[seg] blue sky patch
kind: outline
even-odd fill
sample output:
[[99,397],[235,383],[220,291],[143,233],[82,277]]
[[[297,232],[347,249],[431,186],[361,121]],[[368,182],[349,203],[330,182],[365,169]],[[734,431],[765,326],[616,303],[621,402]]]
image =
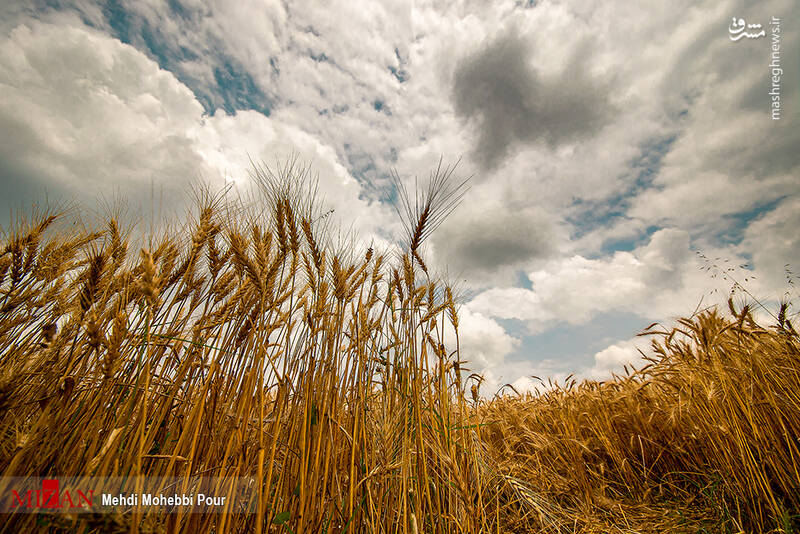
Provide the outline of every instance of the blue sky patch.
[[326,62],[330,60],[329,59],[327,55],[323,52],[318,54],[314,54],[313,52],[309,52],[309,57],[314,61],[318,63]]
[[[274,105],[272,101],[261,89],[247,70],[231,58],[223,55],[204,57],[212,66],[214,80],[199,80],[185,72],[181,65],[182,62],[199,60],[198,56],[188,49],[175,44],[144,18],[125,9],[118,0],[109,0],[104,6],[103,11],[112,35],[124,43],[132,45],[156,61],[161,69],[170,71],[183,83],[191,89],[207,114],[212,114],[219,108],[232,115],[238,110],[254,110],[268,116]],[[190,13],[178,2],[174,0],[168,5],[178,18],[189,19]],[[277,72],[277,65],[271,62],[273,70]]]
[[615,252],[631,252],[637,248],[644,245],[649,241],[653,234],[662,229],[662,226],[651,225],[635,237],[617,240],[606,240],[601,247],[601,255],[611,255]]
[[[596,316],[591,320],[578,326],[560,322],[555,326],[539,334],[522,336],[522,342],[510,359],[538,361],[548,359],[563,360],[565,368],[575,368],[577,364],[585,364],[596,353],[621,340],[630,339],[651,323],[649,319],[630,312],[610,311]],[[509,333],[514,334],[516,329],[509,325]]]
[[786,197],[781,197],[768,202],[757,203],[752,209],[734,214],[724,216],[723,219],[729,223],[725,230],[719,233],[715,236],[721,245],[738,245],[743,238],[745,231],[750,224],[764,215],[775,209]]
[[252,77],[243,69],[230,60],[223,59],[220,64],[213,69],[215,80],[219,89],[218,96],[222,97],[222,107],[228,114],[232,114],[237,110],[255,110],[267,116],[270,114],[269,100],[258,87]]
[[533,285],[526,271],[521,270],[516,273],[517,281],[514,287],[520,287],[524,288],[528,290],[533,290]]
[[663,159],[669,151],[678,136],[671,135],[645,145],[638,156],[629,162],[630,172],[624,176],[626,187],[620,192],[610,197],[596,201],[588,201],[578,198],[573,199],[572,207],[575,212],[565,218],[573,227],[572,239],[577,239],[599,228],[609,227],[619,220],[625,218],[631,201],[638,194],[651,187],[654,180],[661,168]]
[[408,78],[408,74],[404,67],[406,65],[407,61],[402,57],[398,48],[395,48],[394,50],[399,66],[395,66],[389,65],[388,69],[392,76],[400,83],[404,83]]

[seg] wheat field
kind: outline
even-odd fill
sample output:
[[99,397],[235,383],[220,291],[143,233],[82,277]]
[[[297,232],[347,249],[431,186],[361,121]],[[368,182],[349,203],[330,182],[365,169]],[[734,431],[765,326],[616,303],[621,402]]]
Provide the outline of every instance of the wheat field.
[[[384,533],[629,532],[791,532],[800,527],[800,344],[784,303],[771,326],[757,325],[749,308],[710,309],[648,333],[654,342],[648,365],[603,383],[571,380],[535,395],[481,396],[479,375],[470,374],[460,353],[457,291],[427,269],[421,244],[460,200],[464,188],[448,168],[434,172],[427,188],[410,195],[402,189],[398,208],[407,231],[399,251],[382,251],[335,239],[335,229],[318,205],[305,168],[291,162],[277,171],[255,169],[263,200],[252,210],[207,192],[199,194],[191,221],[141,238],[111,215],[87,225],[70,224],[75,212],[38,211],[16,219],[0,241],[0,467],[3,477],[87,476],[191,480],[213,477],[219,494],[232,497],[219,513],[165,513],[137,505],[118,513],[5,514],[0,532],[367,532]],[[246,499],[233,493],[234,480],[256,481]]]

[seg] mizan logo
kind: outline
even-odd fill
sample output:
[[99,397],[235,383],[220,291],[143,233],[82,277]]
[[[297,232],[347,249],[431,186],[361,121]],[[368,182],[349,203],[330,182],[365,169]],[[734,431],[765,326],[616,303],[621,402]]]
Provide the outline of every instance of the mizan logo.
[[65,490],[61,491],[58,479],[44,479],[42,483],[41,489],[28,490],[21,493],[16,490],[11,490],[12,496],[11,508],[23,508],[34,509],[38,508],[47,509],[80,508],[92,506],[93,490],[86,491],[78,490],[69,491]]

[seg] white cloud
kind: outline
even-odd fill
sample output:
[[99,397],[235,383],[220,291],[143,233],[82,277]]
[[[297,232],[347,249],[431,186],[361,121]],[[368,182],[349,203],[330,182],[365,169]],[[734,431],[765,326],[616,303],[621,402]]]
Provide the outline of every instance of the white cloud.
[[[574,378],[577,382],[583,378],[582,373],[566,369],[562,362],[547,359],[535,362],[516,360],[506,361],[495,367],[486,370],[483,375],[484,379],[480,392],[483,397],[490,398],[498,393],[504,395],[544,392],[558,385],[562,386]],[[508,385],[512,386],[512,388],[505,387]]]
[[[511,381],[525,373],[531,365],[530,362],[512,362],[507,357],[520,347],[520,340],[512,336],[497,321],[471,309],[469,304],[464,304],[458,309],[459,323],[459,357],[462,364],[462,378],[466,379],[468,375],[475,374],[483,377],[481,396],[493,395],[502,384],[501,380]],[[446,321],[443,327],[445,344],[452,350],[456,347],[454,331],[450,322]]]
[[478,372],[495,367],[503,363],[506,357],[519,345],[519,341],[506,333],[502,326],[495,321],[477,312],[472,311],[469,306],[462,306],[459,312],[459,333],[461,345],[461,357],[471,363],[470,367],[472,371]]
[[648,342],[639,337],[617,342],[598,352],[594,356],[594,365],[588,372],[588,378],[600,380],[611,378],[612,373],[621,373],[624,365],[640,368],[645,361],[642,357],[642,353],[648,355]]
[[317,138],[291,124],[286,124],[253,111],[242,111],[233,116],[218,113],[204,120],[202,126],[188,133],[195,143],[197,151],[208,165],[244,183],[248,182],[247,176],[252,169],[251,157],[257,162],[261,160],[275,171],[275,158],[282,162],[295,153],[301,165],[311,166],[312,174],[319,177],[319,198],[324,210],[335,209],[335,219],[345,228],[353,227],[364,239],[376,238],[378,231],[391,227],[396,218],[388,206],[359,198],[362,192],[360,185],[339,162],[332,147],[324,144]]
[[15,28],[0,44],[0,120],[5,141],[0,148],[7,174],[16,174],[20,180],[10,188],[32,189],[30,196],[36,199],[36,185],[57,195],[93,202],[99,195],[121,195],[136,209],[147,203],[152,179],[156,193],[163,189],[165,205],[175,209],[185,205],[188,187],[198,179],[221,186],[226,176],[246,185],[251,158],[270,164],[295,152],[320,175],[320,192],[346,228],[352,225],[368,237],[395,218],[388,207],[361,199],[362,188],[339,162],[333,149],[300,128],[249,110],[230,117],[221,112],[208,117],[189,89],[133,47],[85,27],[47,24],[33,21]]
[[[775,209],[752,222],[745,231],[744,239],[738,248],[741,252],[749,251],[753,257],[753,261],[759,268],[760,286],[765,294],[759,296],[777,299],[779,295],[790,289],[786,276],[785,265],[794,273],[800,274],[800,237],[797,230],[800,226],[800,197],[790,197],[781,202]],[[800,298],[800,281],[795,281],[795,287],[792,298]]]
[[478,294],[470,304],[473,309],[492,317],[527,321],[532,332],[537,332],[560,321],[576,324],[587,322],[598,314],[616,310],[631,312],[647,317],[663,317],[691,312],[691,308],[708,288],[710,280],[706,274],[699,271],[699,264],[690,250],[688,233],[682,230],[666,229],[654,233],[648,244],[631,252],[617,252],[608,259],[589,259],[578,255],[546,262],[541,269],[528,273],[533,289],[515,288],[493,288]]
[[18,183],[17,187],[37,185],[67,196],[119,192],[124,196],[141,196],[151,181],[166,188],[168,195],[176,195],[197,174],[210,175],[210,168],[200,165],[186,132],[199,124],[202,108],[187,88],[132,47],[88,29],[31,22],[17,27],[0,44],[0,120],[5,141],[0,147],[4,162],[28,183]]

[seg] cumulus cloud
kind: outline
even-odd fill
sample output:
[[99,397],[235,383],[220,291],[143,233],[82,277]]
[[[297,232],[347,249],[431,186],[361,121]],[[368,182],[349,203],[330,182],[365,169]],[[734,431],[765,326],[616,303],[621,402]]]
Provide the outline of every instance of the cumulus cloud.
[[472,310],[467,306],[463,306],[459,313],[459,329],[462,359],[468,360],[472,365],[470,366],[473,371],[481,371],[493,368],[503,363],[504,359],[518,346],[519,341],[511,336],[494,320]]
[[644,360],[642,354],[647,354],[647,343],[641,338],[631,338],[633,339],[624,340],[617,342],[598,352],[593,356],[594,364],[588,372],[586,377],[601,380],[610,378],[613,373],[619,373],[626,366],[640,367]]
[[361,186],[338,161],[334,149],[293,125],[280,122],[254,111],[206,116],[200,104],[187,87],[135,48],[86,27],[31,22],[17,26],[0,45],[0,149],[3,180],[8,196],[24,203],[43,198],[45,192],[51,199],[94,201],[99,196],[122,198],[136,210],[148,205],[151,187],[166,207],[174,210],[186,204],[189,188],[199,180],[221,187],[227,178],[246,186],[251,159],[271,163],[295,153],[319,175],[320,192],[329,208],[337,210],[344,225],[372,235],[394,218],[388,207],[361,199]]
[[617,252],[609,259],[590,259],[579,255],[547,262],[542,269],[528,273],[533,289],[517,288],[493,288],[480,293],[471,303],[472,308],[491,317],[527,321],[532,331],[539,331],[557,321],[579,324],[590,320],[600,313],[616,310],[638,313],[645,317],[662,317],[685,312],[688,304],[702,294],[704,278],[690,249],[688,233],[681,230],[665,229],[654,233],[648,244],[631,252]]
[[244,111],[232,116],[220,112],[203,120],[202,126],[189,132],[198,154],[207,165],[232,177],[244,185],[248,184],[248,175],[252,169],[251,158],[257,162],[262,161],[274,172],[292,155],[296,155],[299,164],[310,168],[312,177],[318,181],[318,198],[324,210],[333,209],[337,220],[344,229],[353,228],[366,240],[377,239],[383,242],[380,235],[399,224],[389,206],[361,198],[363,190],[361,186],[338,160],[332,147],[323,143],[317,138],[291,124],[269,118],[255,111]]
[[505,395],[544,392],[558,385],[564,385],[567,380],[587,378],[580,370],[568,369],[560,362],[549,359],[539,361],[534,362],[523,360],[508,360],[497,366],[487,370],[483,375],[484,379],[480,392],[485,398],[490,398],[496,394]]
[[202,108],[187,88],[132,47],[89,29],[33,22],[17,26],[0,44],[0,153],[10,197],[29,201],[47,191],[51,198],[85,198],[86,194],[117,194],[135,203],[144,201],[152,183],[165,194],[165,201],[171,202],[184,193],[183,188],[199,176],[212,177],[212,170],[200,162],[186,132],[200,124]]
[[[767,294],[762,296],[776,298],[788,290],[792,298],[799,298],[798,289],[792,290],[786,279],[786,269],[794,273],[800,274],[800,237],[797,230],[800,226],[800,198],[792,197],[784,200],[773,210],[759,218],[749,225],[745,231],[743,240],[737,248],[742,252],[747,251],[752,254],[753,262],[759,266],[759,274],[764,273],[760,280],[760,285]],[[800,282],[794,281],[796,289]]]

